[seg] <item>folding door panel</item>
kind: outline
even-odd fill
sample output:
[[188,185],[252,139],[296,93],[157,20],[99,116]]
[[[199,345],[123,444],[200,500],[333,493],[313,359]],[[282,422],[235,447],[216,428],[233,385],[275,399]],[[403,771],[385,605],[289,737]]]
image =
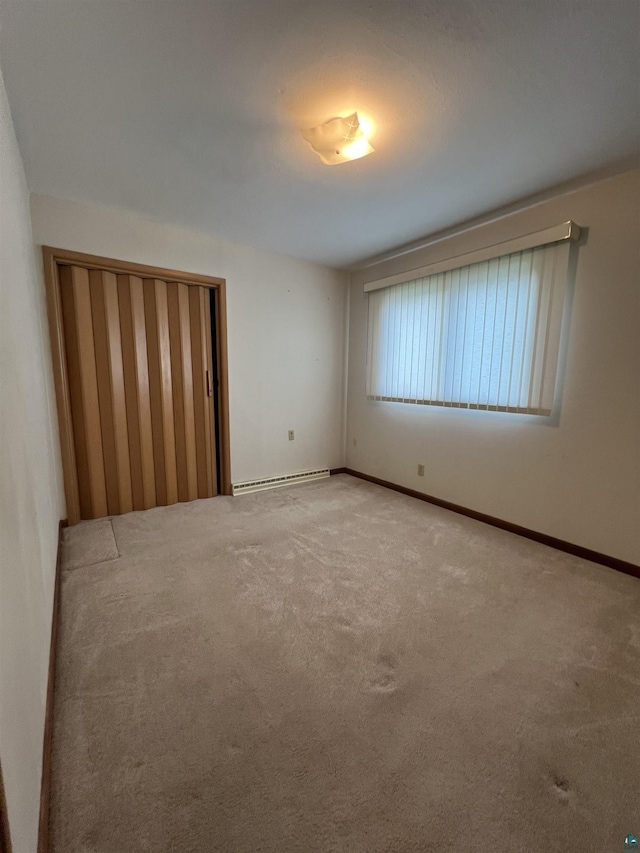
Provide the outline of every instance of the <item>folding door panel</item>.
[[59,274],[81,518],[93,518],[216,495],[216,484],[209,290],[204,287],[60,264]]

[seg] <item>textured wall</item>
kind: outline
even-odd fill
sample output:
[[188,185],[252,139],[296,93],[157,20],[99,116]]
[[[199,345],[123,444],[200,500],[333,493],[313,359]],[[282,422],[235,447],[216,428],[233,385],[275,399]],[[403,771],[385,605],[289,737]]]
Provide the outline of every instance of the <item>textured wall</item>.
[[[322,266],[240,246],[196,233],[139,219],[111,209],[78,204],[34,195],[31,208],[35,243],[48,245],[114,258],[227,278],[227,298],[232,482],[237,482],[323,466],[336,467],[343,464],[343,405],[346,274]],[[286,432],[295,430],[296,439],[290,443]]]
[[[639,509],[640,505],[640,266],[637,241],[640,230],[640,172],[634,171],[558,197],[435,245],[373,266],[351,276],[347,461],[349,467],[622,559],[640,563]],[[366,401],[365,384],[367,303],[363,283],[563,222],[571,218],[588,231],[578,250],[573,299],[570,309],[561,409],[557,419]],[[425,477],[417,477],[417,463],[425,464]]]
[[0,582],[0,756],[4,776],[14,853],[36,853],[43,733],[58,522],[64,514],[59,472],[59,453],[43,285],[35,272],[27,190],[3,84],[0,76],[0,304]]

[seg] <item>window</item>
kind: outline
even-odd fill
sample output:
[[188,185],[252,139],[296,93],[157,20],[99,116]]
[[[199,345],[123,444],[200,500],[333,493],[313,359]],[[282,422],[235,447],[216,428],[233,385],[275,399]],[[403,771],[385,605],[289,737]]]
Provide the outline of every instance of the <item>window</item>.
[[[455,267],[455,261],[436,265],[453,267],[404,282],[385,284],[385,280],[365,286],[369,294],[367,373],[367,394],[370,399],[388,401],[549,415],[553,407],[560,335],[570,247],[567,241],[535,246]],[[488,254],[484,250],[457,260],[472,259]],[[569,235],[575,238],[577,228]]]

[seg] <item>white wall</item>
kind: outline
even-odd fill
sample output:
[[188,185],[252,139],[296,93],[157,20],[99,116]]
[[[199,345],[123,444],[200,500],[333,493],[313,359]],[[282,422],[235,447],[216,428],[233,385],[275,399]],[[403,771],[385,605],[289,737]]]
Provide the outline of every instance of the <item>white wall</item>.
[[[631,562],[640,562],[640,171],[636,170],[567,194],[434,245],[352,274],[350,309],[347,451],[348,467]],[[578,251],[567,344],[563,394],[559,419],[366,401],[365,390],[367,301],[362,288],[364,283],[560,223],[570,218],[589,230]],[[425,477],[417,477],[417,463],[425,464]]]
[[56,420],[50,416],[55,409],[44,291],[34,266],[28,194],[2,79],[0,75],[0,551],[0,752],[14,853],[36,853],[43,735],[53,594],[59,519],[64,516]]
[[[343,360],[347,295],[347,275],[329,268],[233,244],[204,235],[148,221],[115,210],[32,195],[31,208],[34,237],[37,246],[48,245],[112,258],[226,278],[227,298],[232,482],[238,482],[323,466],[336,467],[344,464],[343,410],[344,406],[344,379]],[[295,429],[295,441],[288,441],[288,429]]]

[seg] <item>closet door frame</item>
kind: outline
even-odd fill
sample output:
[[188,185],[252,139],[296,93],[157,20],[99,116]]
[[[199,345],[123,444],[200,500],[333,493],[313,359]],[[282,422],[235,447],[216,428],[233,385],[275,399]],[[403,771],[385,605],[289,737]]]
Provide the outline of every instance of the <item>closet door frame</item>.
[[60,282],[59,265],[72,265],[116,273],[204,287],[214,291],[216,304],[215,318],[216,322],[215,337],[217,352],[218,378],[217,398],[219,419],[217,439],[220,453],[220,494],[231,495],[228,384],[227,333],[226,314],[226,283],[225,279],[105,258],[66,250],[43,246],[43,256],[52,356],[68,522],[73,525],[81,519],[76,456],[73,429]]

